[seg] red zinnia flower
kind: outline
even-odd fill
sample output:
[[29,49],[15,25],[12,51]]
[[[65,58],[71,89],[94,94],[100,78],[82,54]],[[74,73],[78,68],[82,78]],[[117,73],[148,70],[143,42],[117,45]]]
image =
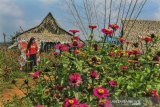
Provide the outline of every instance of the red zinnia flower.
[[100,101],[98,105],[98,107],[112,107],[112,106],[109,100],[102,100],[104,101]]
[[104,28],[103,27],[102,32],[107,35],[112,36],[113,32],[113,31],[109,29]]
[[93,70],[93,71],[90,72],[90,77],[94,79],[98,79],[99,77],[99,73],[98,72]]
[[115,53],[113,52],[109,52],[108,55],[112,57],[116,56],[115,55]]
[[56,56],[57,54],[58,56],[58,52],[53,52],[52,54]]
[[120,40],[123,44],[125,41],[125,39],[123,38],[119,38],[119,42]]
[[69,32],[72,32],[74,34],[81,31],[77,30],[73,29],[74,30],[69,30]]
[[124,54],[122,50],[118,50],[117,52],[118,56],[123,56],[123,54]]
[[74,54],[79,54],[81,52],[78,50],[74,50]]
[[124,51],[127,53],[125,54],[132,55],[133,53],[133,52],[129,50]]
[[77,107],[75,106],[79,104],[79,103],[77,99],[75,98],[70,99],[66,98],[64,102],[63,107]]
[[80,74],[78,73],[73,73],[69,75],[69,77],[70,85],[75,86],[80,86],[78,85],[82,84],[82,79]]
[[41,72],[39,71],[37,71],[33,73],[30,75],[34,78],[32,79],[37,79],[40,75]]
[[153,61],[160,61],[160,59],[158,55],[156,55],[153,57]]
[[69,47],[65,44],[61,44],[59,48],[59,50],[64,51],[65,52],[69,50]]
[[123,70],[127,70],[128,68],[128,66],[120,66],[120,69]]
[[109,84],[111,87],[116,87],[117,85],[117,81],[111,80],[110,79]]
[[150,37],[146,37],[141,39],[144,40],[146,43],[154,41],[152,40],[154,39]]
[[126,42],[127,45],[131,44],[133,42]]
[[55,87],[55,89],[56,89],[60,91],[61,91],[65,88],[61,85],[57,84]]
[[94,88],[93,92],[94,96],[98,97],[99,99],[108,97],[109,95],[109,94],[108,90],[102,87],[96,87],[98,88]]
[[90,24],[89,28],[92,29],[94,29],[98,27],[96,26],[91,26]]
[[45,107],[43,105],[39,105],[39,104],[34,107]]
[[132,52],[135,56],[136,55],[140,54],[140,50],[132,50]]
[[155,88],[153,91],[152,89],[152,94],[154,97],[158,96],[157,90]]
[[118,28],[120,27],[116,24],[110,24],[109,27],[113,29],[114,30],[120,29]]

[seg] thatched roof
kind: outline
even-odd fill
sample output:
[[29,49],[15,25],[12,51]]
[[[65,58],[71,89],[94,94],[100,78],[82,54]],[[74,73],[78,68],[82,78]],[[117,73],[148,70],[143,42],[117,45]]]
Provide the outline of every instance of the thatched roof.
[[31,37],[35,37],[36,39],[40,39],[42,41],[60,42],[67,42],[71,41],[72,35],[73,34],[71,34],[65,30],[60,27],[56,20],[51,13],[49,13],[38,26],[35,27],[23,32],[19,34],[12,38],[14,39],[14,40],[19,37],[22,38],[26,39],[27,40]]
[[126,19],[124,20],[122,20],[123,26],[123,34],[124,32],[123,36],[126,37],[127,35],[127,39],[130,41],[136,41],[134,42],[138,41],[138,37],[139,38],[145,37],[153,33],[159,36],[160,36],[160,21],[146,20],[139,20],[129,19],[131,20]]
[[[160,21],[152,20],[143,20],[137,19],[139,20],[132,19],[128,20],[130,19],[124,19],[123,21],[122,19],[123,29],[123,36],[127,41],[135,43],[138,42],[139,44],[142,40],[142,38],[149,36],[152,34],[155,34],[156,36],[160,36]],[[160,44],[157,44],[157,48],[158,46],[159,48]]]

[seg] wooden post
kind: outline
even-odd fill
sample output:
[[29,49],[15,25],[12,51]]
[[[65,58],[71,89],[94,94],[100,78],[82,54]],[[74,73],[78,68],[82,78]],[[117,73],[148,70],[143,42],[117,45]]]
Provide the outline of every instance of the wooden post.
[[6,35],[7,34],[3,33],[4,39],[4,45],[6,45]]

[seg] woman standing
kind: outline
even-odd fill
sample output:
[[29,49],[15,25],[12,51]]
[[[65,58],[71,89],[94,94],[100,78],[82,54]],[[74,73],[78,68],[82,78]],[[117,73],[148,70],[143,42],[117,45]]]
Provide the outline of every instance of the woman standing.
[[37,60],[37,58],[38,48],[36,41],[35,43],[35,38],[33,37],[31,38],[30,39],[30,40],[27,46],[27,52],[29,57],[30,63],[30,69],[32,72],[33,66],[36,66],[37,62],[36,64]]

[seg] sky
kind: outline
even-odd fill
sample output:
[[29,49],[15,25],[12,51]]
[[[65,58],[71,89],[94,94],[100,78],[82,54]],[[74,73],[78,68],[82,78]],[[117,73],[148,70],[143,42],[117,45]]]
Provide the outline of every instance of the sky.
[[[67,30],[72,29],[77,27],[70,23],[74,23],[73,18],[69,12],[67,10],[66,4],[65,0],[0,0],[0,42],[3,42],[3,34],[4,32],[7,36],[7,40],[10,40],[11,36],[12,36],[16,33],[15,32],[20,30],[20,25],[24,31],[36,26],[36,25],[40,24],[44,17],[50,12],[51,12],[58,22],[62,27],[63,28]],[[158,0],[148,0],[148,1],[143,9],[143,10],[139,17],[140,19],[153,20],[160,20],[160,1]],[[95,1],[98,5],[100,4],[104,4],[104,0],[95,0]],[[79,8],[77,9],[80,9],[82,2],[82,0],[77,0]],[[114,3],[119,3],[117,2],[121,0],[116,0],[116,2]],[[99,9],[100,11],[104,11],[105,10]],[[127,0],[129,1],[131,0]],[[140,1],[142,0],[138,0]]]

